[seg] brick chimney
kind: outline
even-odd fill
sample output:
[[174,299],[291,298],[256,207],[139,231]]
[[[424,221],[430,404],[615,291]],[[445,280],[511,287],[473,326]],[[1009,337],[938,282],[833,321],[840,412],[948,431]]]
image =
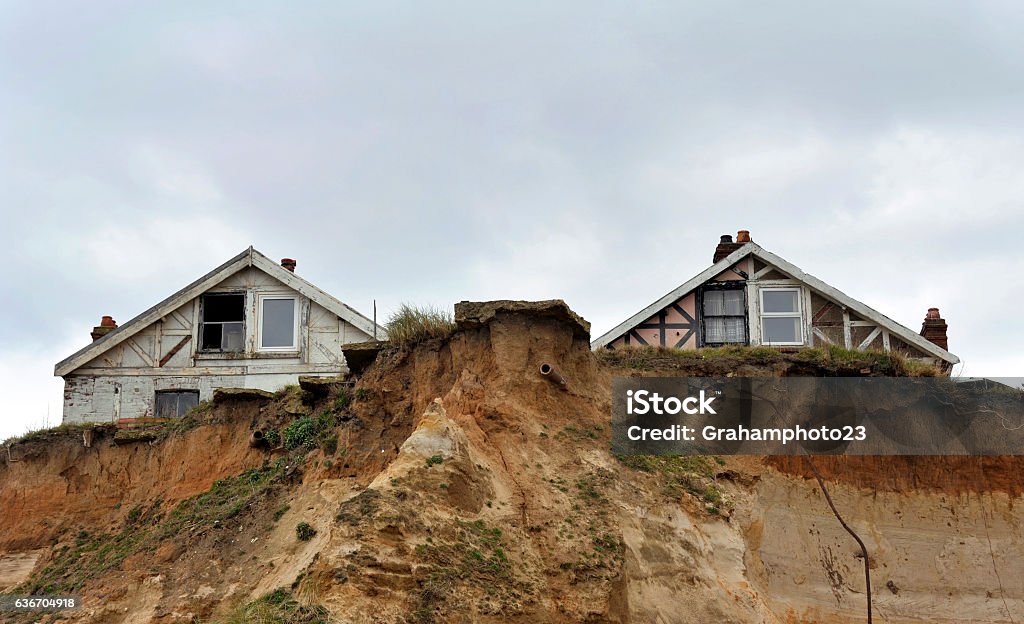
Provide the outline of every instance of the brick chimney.
[[280,262],[281,266],[289,271],[294,272],[297,265],[296,259],[287,258],[283,258]]
[[90,334],[93,340],[96,341],[117,328],[117,324],[111,316],[102,316],[100,325],[94,327]]
[[720,241],[715,250],[713,258],[713,263],[717,263],[728,255],[742,247],[744,242],[750,242],[749,231],[742,230],[738,233],[737,242],[733,242],[732,236],[727,234],[720,237]]
[[929,308],[922,325],[920,335],[931,342],[944,349],[948,350],[947,327],[947,323],[940,316],[939,308]]

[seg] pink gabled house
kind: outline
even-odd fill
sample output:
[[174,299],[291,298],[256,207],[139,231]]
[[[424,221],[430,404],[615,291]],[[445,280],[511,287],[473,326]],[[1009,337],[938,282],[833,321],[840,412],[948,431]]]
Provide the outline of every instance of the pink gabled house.
[[712,265],[593,341],[592,348],[619,349],[646,345],[685,349],[730,345],[762,345],[788,349],[836,345],[851,349],[874,349],[899,352],[909,357],[934,363],[947,372],[960,360],[947,350],[946,324],[936,308],[928,309],[920,334],[847,295],[754,243],[747,230],[740,230],[734,243],[732,235],[723,235],[715,251]]

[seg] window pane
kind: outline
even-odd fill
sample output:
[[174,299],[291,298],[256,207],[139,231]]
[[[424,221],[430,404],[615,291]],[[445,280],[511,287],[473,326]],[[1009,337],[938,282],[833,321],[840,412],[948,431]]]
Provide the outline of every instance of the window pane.
[[746,343],[744,318],[728,318],[726,321],[726,337],[725,342],[732,343]]
[[744,315],[743,304],[743,292],[739,290],[729,290],[723,291],[724,299],[724,306],[725,310],[724,314],[729,315]]
[[770,290],[766,289],[762,291],[763,309],[762,311],[766,313],[793,313],[798,312],[798,292],[791,290]]
[[705,315],[719,316],[725,314],[724,291],[708,291],[703,293],[704,309]]
[[202,326],[201,349],[206,350],[219,350],[221,347],[221,336],[222,334],[221,325],[217,324],[205,324]]
[[203,296],[202,306],[203,322],[241,322],[244,318],[244,304],[245,296],[241,294],[228,294],[224,295],[217,294]]
[[744,318],[727,318],[721,317],[715,318],[705,318],[705,333],[704,342],[709,343],[735,343],[746,344],[746,339]]
[[239,352],[243,351],[243,323],[225,323],[221,325],[222,329],[222,341],[221,350],[227,352]]
[[183,392],[178,394],[178,403],[177,416],[183,416],[190,410],[194,408],[198,405],[198,392],[191,392]]
[[161,418],[168,418],[181,417],[191,409],[198,405],[198,391],[190,390],[184,391],[160,391],[156,393],[155,409],[154,412],[156,417]]
[[762,324],[763,334],[762,341],[767,344],[774,343],[795,343],[801,341],[801,335],[799,325],[799,317],[762,317]]
[[294,317],[295,299],[263,299],[263,304],[262,346],[266,348],[281,347],[294,347]]
[[165,393],[161,392],[156,394],[155,417],[160,418],[171,418],[177,416],[177,397],[175,393]]

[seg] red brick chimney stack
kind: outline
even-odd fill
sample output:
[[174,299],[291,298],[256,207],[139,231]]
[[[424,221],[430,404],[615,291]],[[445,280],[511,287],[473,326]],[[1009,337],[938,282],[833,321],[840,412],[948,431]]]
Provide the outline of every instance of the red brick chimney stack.
[[289,271],[294,272],[297,265],[296,260],[289,258],[282,258],[281,261],[281,266]]
[[117,328],[117,324],[111,316],[102,316],[100,325],[94,327],[90,334],[94,342]]
[[922,325],[920,335],[941,348],[948,350],[948,346],[947,331],[948,327],[946,321],[940,317],[939,308],[929,308]]
[[734,242],[731,235],[726,234],[720,237],[720,241],[715,250],[713,258],[713,263],[717,263],[724,258],[741,247],[742,245]]
[[716,263],[740,248],[746,243],[752,242],[750,235],[748,230],[739,230],[737,234],[735,243],[731,235],[721,235],[719,243],[715,250],[713,262]]

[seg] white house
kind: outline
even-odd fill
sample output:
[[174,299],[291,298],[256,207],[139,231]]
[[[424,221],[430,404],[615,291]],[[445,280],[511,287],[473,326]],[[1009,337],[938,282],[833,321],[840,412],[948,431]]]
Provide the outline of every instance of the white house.
[[382,327],[295,274],[295,260],[285,259],[279,265],[251,247],[120,327],[108,316],[92,332],[93,342],[56,365],[54,374],[65,379],[63,418],[64,423],[113,422],[127,418],[180,416],[200,401],[209,399],[217,388],[247,388],[273,391],[297,382],[300,375],[335,376],[347,372],[341,346],[350,343],[385,337]]

